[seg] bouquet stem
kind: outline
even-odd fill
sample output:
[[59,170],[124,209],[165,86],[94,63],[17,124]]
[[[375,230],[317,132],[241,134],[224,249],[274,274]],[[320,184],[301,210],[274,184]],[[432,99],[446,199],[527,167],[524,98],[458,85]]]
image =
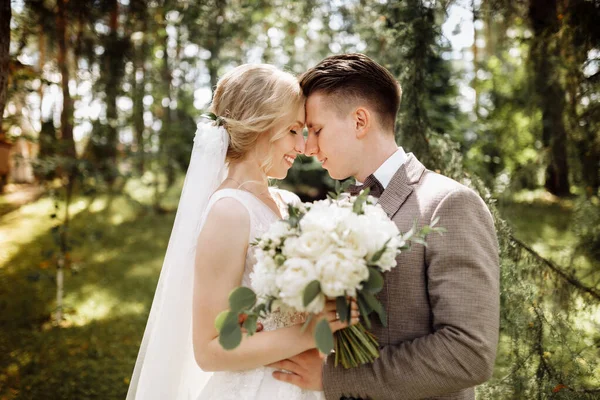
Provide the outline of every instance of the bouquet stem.
[[336,367],[340,364],[346,369],[357,367],[362,364],[371,363],[379,357],[379,348],[377,340],[373,334],[371,333],[360,323],[349,327],[336,332],[334,335],[334,345],[335,353],[334,366]]

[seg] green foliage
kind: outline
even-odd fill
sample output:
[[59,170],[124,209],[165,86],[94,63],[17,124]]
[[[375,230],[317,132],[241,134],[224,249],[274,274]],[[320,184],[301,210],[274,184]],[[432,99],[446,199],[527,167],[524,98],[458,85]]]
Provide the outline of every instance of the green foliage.
[[317,347],[321,353],[325,354],[329,354],[333,350],[334,346],[334,341],[333,334],[329,325],[326,319],[322,319],[316,324],[315,333],[315,338]]
[[582,196],[575,202],[574,209],[573,222],[575,229],[575,233],[579,240],[577,248],[578,252],[585,254],[597,262],[600,262],[600,201],[598,197],[589,197]]
[[239,313],[252,308],[255,304],[257,299],[256,295],[250,288],[244,287],[238,287],[231,292],[229,296],[229,300],[230,310],[235,313]]
[[304,291],[303,300],[303,304],[306,308],[321,292],[321,289],[320,282],[317,280],[310,282],[306,287]]

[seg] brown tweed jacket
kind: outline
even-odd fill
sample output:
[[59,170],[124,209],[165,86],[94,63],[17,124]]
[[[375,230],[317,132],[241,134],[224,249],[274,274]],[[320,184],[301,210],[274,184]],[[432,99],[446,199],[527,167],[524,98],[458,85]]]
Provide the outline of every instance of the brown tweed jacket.
[[417,245],[397,258],[398,266],[385,275],[385,286],[378,296],[388,313],[388,327],[383,327],[375,317],[372,331],[379,339],[381,356],[372,364],[346,370],[341,367],[334,368],[331,355],[324,366],[323,377],[325,396],[329,400],[347,397],[382,400],[395,399],[474,399],[474,387],[490,378],[493,370],[499,331],[499,269],[498,246],[492,217],[484,202],[475,192],[455,181],[427,169],[410,153],[406,162],[397,172],[379,199],[379,203],[403,233],[408,231],[417,218],[419,226],[430,224],[434,218],[439,217],[438,225],[447,229],[445,235],[432,234],[427,238],[428,247]]

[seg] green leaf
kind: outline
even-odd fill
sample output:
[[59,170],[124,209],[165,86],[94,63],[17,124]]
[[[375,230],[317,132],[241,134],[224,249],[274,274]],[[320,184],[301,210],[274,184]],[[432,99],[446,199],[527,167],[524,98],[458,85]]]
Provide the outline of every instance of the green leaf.
[[341,192],[345,192],[348,191],[349,187],[353,184],[356,183],[351,179],[346,179],[341,185],[341,189],[340,187]]
[[364,284],[363,288],[373,294],[380,292],[382,289],[384,284],[384,280],[383,276],[380,271],[373,267],[369,267],[369,276],[368,280]]
[[319,295],[321,291],[320,282],[316,280],[314,280],[307,285],[304,291],[303,300],[303,305],[306,307]]
[[358,195],[353,205],[353,212],[357,214],[363,214],[363,207],[366,202],[369,192],[370,194],[370,189],[368,188]]
[[377,300],[373,294],[367,291],[360,292],[360,294],[370,309],[377,313],[382,324],[382,325],[387,326],[387,317],[384,308],[381,303]]
[[324,319],[323,319],[317,323],[315,331],[315,340],[319,351],[324,354],[329,354],[333,349],[334,345],[334,341],[333,334],[331,330],[328,322]]
[[249,314],[244,322],[243,326],[247,331],[249,336],[252,336],[255,332],[256,334],[258,316],[254,314]]
[[235,328],[226,331],[224,330],[220,333],[219,338],[219,342],[225,350],[232,350],[239,346],[241,342],[242,338],[242,332],[240,327],[236,326]]
[[237,347],[241,342],[242,338],[242,334],[241,329],[238,322],[238,317],[237,313],[233,312],[228,312],[228,313],[224,320],[223,325],[220,331],[219,336],[219,342],[223,348],[227,350],[231,350]]
[[341,185],[340,181],[336,180],[335,183],[335,190],[336,194],[342,193],[341,192]]
[[370,329],[371,327],[371,323],[369,319],[369,315],[371,311],[362,296],[358,295],[357,301],[360,313],[360,315],[367,328]]
[[256,302],[256,295],[250,288],[246,287],[238,287],[231,292],[229,296],[229,302],[231,311],[237,313],[251,308]]
[[344,322],[348,321],[350,314],[350,307],[348,307],[347,301],[345,297],[346,296],[338,296],[336,299],[336,308],[342,322]]
[[371,260],[371,262],[375,263],[375,262],[379,261],[379,260],[385,252],[387,248],[387,246],[391,240],[391,238],[384,243],[383,247],[374,254]]
[[217,316],[214,323],[217,332],[220,332],[224,323],[226,318],[230,312],[228,311],[230,310],[225,310],[220,313]]

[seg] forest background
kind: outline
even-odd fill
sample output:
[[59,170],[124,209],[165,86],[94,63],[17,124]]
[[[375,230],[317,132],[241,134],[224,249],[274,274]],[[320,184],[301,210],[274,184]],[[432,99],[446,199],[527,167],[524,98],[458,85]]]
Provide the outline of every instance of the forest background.
[[[398,79],[404,91],[397,127],[397,141],[431,168],[477,189],[494,214],[501,250],[501,338],[493,380],[478,388],[479,399],[591,399],[600,397],[600,23],[599,0],[338,0],[334,1],[232,0],[0,0],[0,184],[4,192],[0,197],[0,399],[121,399],[125,396],[168,241],[196,127],[208,104],[219,75],[242,63],[264,61],[298,75],[330,54],[362,51],[389,69]],[[322,199],[334,184],[315,159],[301,157],[280,186],[297,192],[304,200]]]

